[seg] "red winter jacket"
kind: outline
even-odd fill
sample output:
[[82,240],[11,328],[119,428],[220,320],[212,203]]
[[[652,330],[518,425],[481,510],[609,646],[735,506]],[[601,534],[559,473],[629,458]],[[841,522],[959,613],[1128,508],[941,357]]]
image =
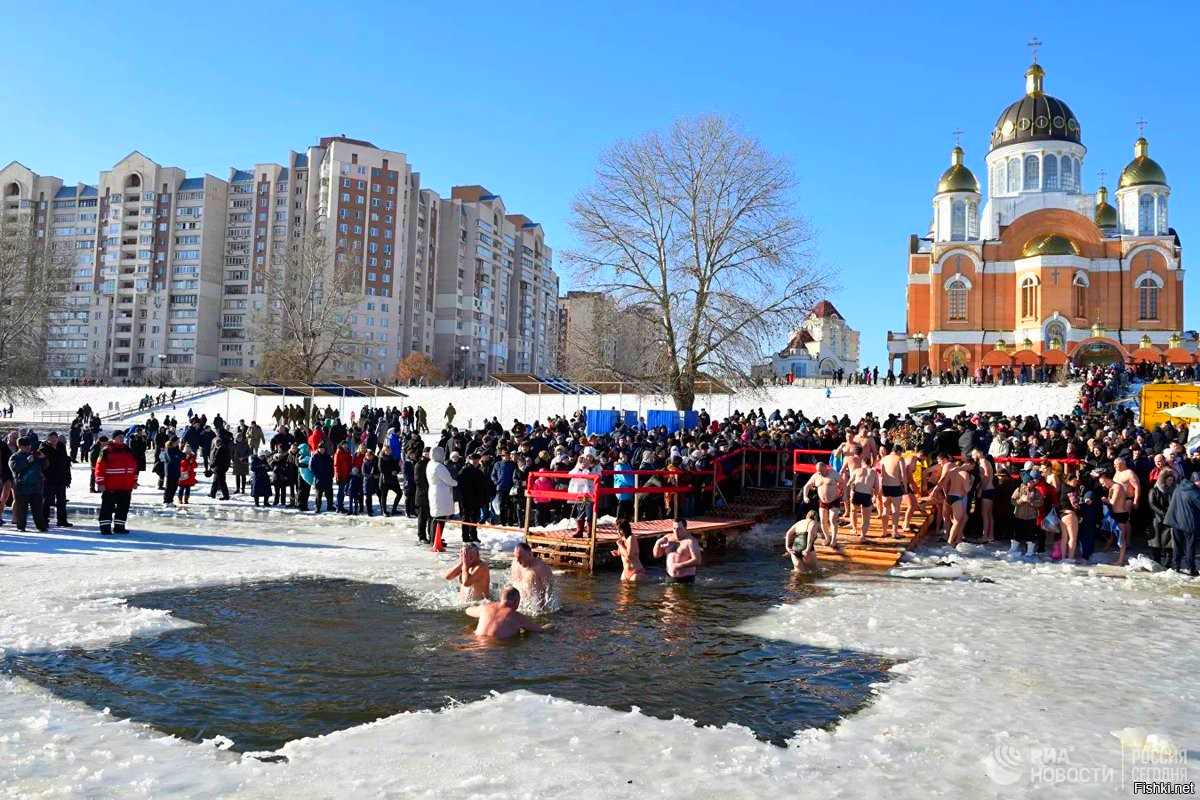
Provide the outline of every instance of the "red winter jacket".
[[180,476],[177,484],[181,487],[192,487],[196,485],[197,481],[197,461],[194,455],[185,455],[181,462]]
[[107,445],[101,453],[94,468],[95,482],[99,490],[130,491],[137,487],[138,469],[137,462],[133,454],[125,445],[113,442]]
[[340,484],[348,481],[351,475],[352,464],[353,460],[350,453],[342,447],[338,447],[334,452],[333,461],[335,482]]

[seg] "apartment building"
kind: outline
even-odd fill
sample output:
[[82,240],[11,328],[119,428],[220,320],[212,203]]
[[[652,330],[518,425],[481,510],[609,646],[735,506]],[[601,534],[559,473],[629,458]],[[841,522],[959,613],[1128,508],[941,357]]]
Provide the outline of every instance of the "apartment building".
[[255,340],[255,313],[263,308],[263,290],[273,261],[310,231],[321,231],[331,244],[330,261],[352,269],[363,299],[348,320],[360,345],[357,358],[331,367],[330,377],[387,379],[407,353],[425,352],[451,377],[483,380],[489,372],[554,372],[556,343],[558,282],[541,226],[521,215],[508,214],[500,197],[479,186],[454,187],[448,200],[421,185],[404,153],[381,149],[368,142],[337,135],[276,161],[229,169],[225,180],[209,175],[194,177],[133,152],[91,184],[64,185],[60,178],[37,175],[16,161],[0,170],[0,192],[4,209],[72,260],[72,276],[63,308],[51,322],[47,348],[57,354],[54,378],[186,382],[255,375],[262,354]]

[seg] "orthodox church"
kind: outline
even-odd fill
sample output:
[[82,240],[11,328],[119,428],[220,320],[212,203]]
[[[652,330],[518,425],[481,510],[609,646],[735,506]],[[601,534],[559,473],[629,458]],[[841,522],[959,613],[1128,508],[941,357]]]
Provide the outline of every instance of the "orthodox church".
[[1169,186],[1163,168],[1150,156],[1148,139],[1139,136],[1111,199],[1103,180],[1094,195],[1083,191],[1084,146],[1081,123],[1065,102],[1045,92],[1045,73],[1034,51],[1034,61],[1025,74],[1025,93],[1001,113],[991,133],[986,162],[987,195],[981,194],[980,182],[964,162],[964,150],[956,145],[932,196],[933,216],[927,235],[910,237],[907,277],[907,324],[904,333],[888,333],[889,359],[905,372],[928,368],[936,372],[965,365],[969,370],[1022,364],[1109,363],[1136,360],[1165,360],[1192,363],[1192,355],[1182,349],[1183,281],[1180,240],[1169,224]]

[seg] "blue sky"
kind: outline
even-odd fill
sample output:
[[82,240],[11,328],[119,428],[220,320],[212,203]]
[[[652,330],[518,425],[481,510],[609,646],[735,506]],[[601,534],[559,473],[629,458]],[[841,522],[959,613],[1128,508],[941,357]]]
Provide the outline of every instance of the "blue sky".
[[[988,135],[1001,111],[1022,94],[1030,37],[1041,38],[1047,91],[1067,101],[1082,123],[1085,188],[1095,190],[1098,170],[1107,170],[1110,188],[1131,156],[1139,116],[1148,120],[1146,135],[1173,188],[1171,220],[1186,246],[1197,230],[1196,160],[1188,155],[1200,108],[1191,98],[1200,80],[1195,34],[1199,14],[1188,5],[1109,3],[747,3],[501,4],[360,2],[353,7],[309,2],[93,3],[8,4],[4,78],[0,82],[0,164],[15,158],[40,173],[88,181],[134,148],[167,165],[224,176],[228,167],[278,159],[327,135],[344,134],[407,153],[426,186],[445,192],[454,184],[481,183],[504,196],[507,207],[541,222],[556,250],[572,244],[566,220],[571,199],[589,181],[597,153],[616,139],[667,126],[676,116],[711,111],[735,116],[772,151],[789,155],[801,182],[799,206],[819,230],[822,258],[841,272],[842,289],[831,298],[862,336],[864,363],[884,363],[886,330],[903,328],[907,235],[927,229],[932,188],[947,165],[955,127],[961,128],[968,164],[982,180]],[[1199,300],[1188,281],[1186,327],[1200,327]]]

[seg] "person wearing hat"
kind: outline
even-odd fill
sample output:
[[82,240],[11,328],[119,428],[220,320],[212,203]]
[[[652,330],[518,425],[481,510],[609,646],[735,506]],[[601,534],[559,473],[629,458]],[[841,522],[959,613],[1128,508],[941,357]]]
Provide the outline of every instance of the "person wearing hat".
[[44,517],[48,522],[52,509],[56,511],[56,527],[64,528],[72,526],[67,517],[67,502],[66,491],[71,483],[71,462],[65,444],[57,432],[51,431],[40,448],[45,458],[45,476]]
[[481,468],[481,452],[475,449],[468,456],[466,462],[457,472],[459,508],[462,521],[462,537],[464,542],[479,542],[476,525],[480,522],[482,511],[488,503],[489,485],[487,477]]
[[13,522],[18,531],[25,532],[29,512],[32,512],[37,531],[44,532],[48,529],[43,498],[44,490],[43,472],[46,466],[45,455],[39,450],[33,450],[31,440],[27,437],[20,437],[17,441],[17,452],[10,458],[9,467],[13,477]]
[[118,429],[112,433],[111,440],[100,453],[94,471],[95,482],[102,495],[98,516],[100,531],[103,535],[123,534],[127,532],[126,525],[132,490],[137,487],[138,467],[136,459],[124,442],[124,431]]

